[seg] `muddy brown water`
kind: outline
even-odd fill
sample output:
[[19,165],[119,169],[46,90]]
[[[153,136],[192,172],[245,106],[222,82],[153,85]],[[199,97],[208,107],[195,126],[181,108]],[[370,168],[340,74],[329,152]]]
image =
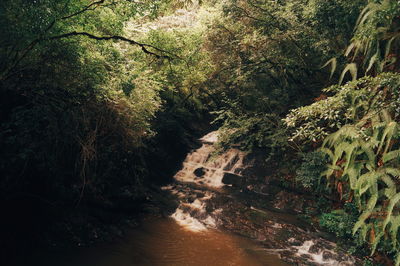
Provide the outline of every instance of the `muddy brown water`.
[[89,249],[83,248],[78,251],[73,252],[73,255],[67,255],[55,256],[40,264],[44,266],[56,265],[61,266],[122,266],[145,265],[153,266],[162,265],[196,265],[200,266],[207,265],[232,265],[255,266],[263,265],[278,266],[289,265],[280,260],[278,256],[268,253],[250,240],[235,235],[220,231],[211,229],[206,231],[196,232],[190,231],[179,225],[174,220],[167,218],[160,218],[146,221],[139,227],[131,231],[121,243],[116,243]]
[[[305,231],[297,227],[297,218],[290,214],[274,212],[249,206],[248,210],[259,213],[267,217],[263,222],[267,228],[256,237],[263,241],[264,246],[248,238],[244,238],[234,234],[231,225],[237,223],[245,231],[250,228],[255,231],[257,227],[248,227],[247,222],[241,223],[241,219],[247,221],[248,217],[236,211],[235,206],[241,209],[242,204],[236,201],[236,205],[224,204],[224,198],[230,190],[225,191],[227,186],[239,183],[244,177],[242,173],[250,164],[244,160],[245,153],[235,149],[231,149],[213,159],[211,155],[215,149],[212,144],[218,137],[217,132],[212,132],[200,139],[203,144],[200,148],[189,153],[182,165],[182,169],[174,176],[176,182],[161,188],[175,196],[179,203],[177,208],[170,218],[153,218],[145,220],[141,225],[125,235],[123,239],[119,242],[91,248],[81,248],[72,252],[62,251],[60,255],[45,253],[46,262],[37,265],[44,266],[90,266],[175,265],[179,266],[184,265],[233,265],[254,266],[258,265],[273,266],[289,265],[280,259],[279,254],[286,260],[298,265],[354,265],[354,260],[343,253],[334,253],[335,245],[318,237],[312,237]],[[231,232],[221,231],[220,228],[230,228]],[[223,197],[222,204],[218,204],[219,197]],[[231,199],[234,203],[237,198],[232,196]],[[286,240],[278,239],[284,235]],[[226,219],[221,219],[224,214]]]

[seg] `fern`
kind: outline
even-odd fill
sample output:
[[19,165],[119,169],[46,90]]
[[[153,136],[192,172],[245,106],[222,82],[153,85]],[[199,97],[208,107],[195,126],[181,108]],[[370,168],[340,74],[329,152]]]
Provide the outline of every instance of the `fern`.
[[333,58],[329,60],[320,68],[324,68],[328,66],[329,65],[331,65],[330,77],[331,79],[336,69],[337,65],[337,59],[335,58]]
[[[355,36],[345,52],[346,57],[353,53],[352,61],[354,62],[358,54],[362,52],[364,59],[364,65],[368,65],[365,72],[366,75],[375,65],[375,71],[379,73],[384,71],[385,67],[391,64],[393,60],[389,56],[398,39],[400,36],[397,32],[392,32],[393,28],[397,29],[392,25],[396,25],[395,18],[399,16],[400,12],[400,3],[397,1],[386,0],[380,1],[376,1],[370,0],[366,7],[364,8],[360,14],[355,27]],[[384,49],[379,48],[384,46]]]
[[397,234],[400,224],[400,216],[394,208],[400,204],[400,193],[397,188],[397,180],[400,176],[400,168],[399,161],[400,149],[393,149],[393,141],[397,141],[399,124],[392,119],[388,110],[380,110],[379,112],[369,113],[357,123],[353,125],[346,125],[326,138],[321,151],[329,155],[330,160],[328,170],[324,172],[325,178],[338,178],[337,172],[342,174],[338,177],[349,184],[349,189],[353,191],[356,199],[359,203],[361,214],[353,229],[353,234],[359,232],[365,242],[368,231],[373,235],[370,240],[372,254],[387,232],[390,237],[393,247],[397,247]]
[[383,162],[386,163],[395,159],[399,159],[400,157],[400,150],[396,150],[392,151],[385,153],[382,157]]
[[358,220],[355,224],[353,228],[353,234],[355,234],[360,228],[364,228],[363,229],[362,235],[364,240],[365,240],[367,231],[365,231],[367,228],[366,220],[371,216],[372,212],[373,211],[369,210],[362,213]]
[[342,73],[339,80],[339,84],[342,84],[344,77],[345,76],[347,72],[351,72],[350,73],[352,77],[352,79],[354,82],[357,78],[357,65],[355,63],[351,63],[347,65],[346,66],[342,72]]

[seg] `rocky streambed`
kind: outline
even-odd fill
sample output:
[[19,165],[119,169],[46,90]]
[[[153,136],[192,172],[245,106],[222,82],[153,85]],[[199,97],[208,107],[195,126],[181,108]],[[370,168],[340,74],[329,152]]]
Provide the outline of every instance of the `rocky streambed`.
[[298,215],[311,201],[293,192],[283,190],[275,185],[268,179],[269,167],[265,161],[254,155],[248,155],[236,149],[231,149],[217,156],[213,156],[213,144],[217,139],[217,133],[213,132],[201,138],[202,146],[188,155],[181,170],[175,175],[175,182],[161,189],[168,191],[176,197],[178,206],[174,212],[170,215],[176,222],[187,230],[194,232],[203,232],[211,229],[216,229],[247,237],[257,243],[258,247],[255,251],[277,255],[282,260],[291,264],[300,265],[357,265],[363,263],[358,259],[348,254],[333,242],[322,237],[324,234],[298,218]]
[[40,263],[35,264],[32,260],[28,265],[95,266],[160,265],[208,265],[269,266],[298,265],[363,265],[361,260],[348,254],[336,245],[330,237],[299,218],[299,214],[306,208],[313,205],[313,197],[298,194],[281,187],[278,180],[271,179],[271,166],[260,156],[256,154],[249,155],[234,148],[215,156],[213,144],[217,139],[217,133],[213,132],[200,139],[201,147],[190,152],[183,163],[181,170],[177,172],[172,183],[161,188],[153,188],[153,193],[149,194],[146,202],[142,204],[143,210],[142,221],[132,228],[121,232],[121,239],[104,245],[88,247],[69,251],[65,250],[37,259]]

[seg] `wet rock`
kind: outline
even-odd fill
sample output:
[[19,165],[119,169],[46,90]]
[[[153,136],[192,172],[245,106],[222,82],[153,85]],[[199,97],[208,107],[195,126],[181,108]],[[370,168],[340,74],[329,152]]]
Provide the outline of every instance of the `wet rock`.
[[224,173],[224,175],[222,179],[222,182],[225,184],[229,184],[234,185],[240,187],[242,185],[243,181],[243,177],[235,174],[229,173]]
[[257,233],[256,235],[256,239],[259,241],[266,241],[267,239],[265,235],[261,233]]
[[287,240],[290,244],[291,242],[291,245],[296,246],[301,246],[302,242],[299,240],[295,238],[290,238]]
[[242,173],[242,175],[247,176],[253,179],[259,179],[266,176],[270,176],[273,172],[273,169],[276,169],[277,167],[274,163],[266,161],[265,151],[259,150],[246,155],[243,159],[243,165],[245,165],[246,166]]
[[232,171],[236,174],[242,173],[244,169],[244,168],[239,167],[233,170],[235,171]]
[[297,212],[302,212],[303,208],[304,202],[300,195],[281,190],[279,193],[275,195],[275,199],[273,203],[274,208],[280,209],[283,210],[291,210]]
[[313,261],[312,256],[308,254],[301,254],[301,256],[300,257],[307,260],[308,261]]
[[223,169],[225,171],[230,171],[233,167],[239,160],[240,158],[239,159],[239,154],[236,154],[231,160]]
[[323,259],[323,260],[327,260],[334,259],[335,257],[335,255],[331,252],[327,250],[324,250],[322,255]]
[[312,245],[309,250],[310,253],[319,254],[321,251],[320,247],[319,247],[316,245]]
[[[187,172],[196,176],[195,184],[190,185],[186,183],[174,188],[175,194],[183,204],[179,207],[182,212],[191,216],[206,225],[205,220],[209,219],[213,221],[213,227],[221,228],[236,234],[256,240],[265,248],[277,253],[284,260],[295,265],[319,265],[316,260],[320,261],[322,255],[325,265],[345,265],[345,261],[349,261],[356,265],[360,265],[350,256],[346,257],[345,252],[339,251],[333,244],[319,237],[312,227],[304,224],[293,214],[314,205],[310,204],[311,197],[286,188],[282,186],[282,179],[274,171],[279,167],[278,162],[265,161],[265,150],[251,154],[239,155],[234,153],[224,154],[208,163],[194,164]],[[205,186],[197,186],[201,184],[206,184],[218,176],[218,185],[223,171],[222,183],[229,185],[221,189],[210,190]],[[209,157],[212,147],[206,145],[199,158],[194,158],[200,154],[193,154],[193,160],[204,162],[204,158]],[[211,191],[213,197],[209,197]],[[197,202],[197,198],[201,203]]]
[[204,176],[205,172],[206,174],[205,168],[201,167],[202,168],[198,168],[193,171],[195,172],[193,172],[195,176],[200,177]]
[[205,197],[205,194],[202,192],[196,192],[196,198],[201,198]]
[[194,196],[189,196],[187,200],[188,203],[193,203],[196,199],[198,197]]

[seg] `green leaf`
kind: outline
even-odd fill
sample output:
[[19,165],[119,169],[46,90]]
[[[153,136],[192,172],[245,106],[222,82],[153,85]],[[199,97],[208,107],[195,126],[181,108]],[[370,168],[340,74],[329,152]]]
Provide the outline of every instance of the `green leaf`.
[[363,226],[365,226],[365,222],[369,217],[372,213],[372,211],[370,210],[363,212],[356,223],[355,224],[353,228],[353,235]]
[[393,150],[395,151],[391,151],[386,153],[382,156],[382,160],[385,164],[386,163],[394,159],[399,159],[400,157],[400,150]]
[[344,77],[347,72],[351,72],[350,73],[352,77],[352,79],[354,82],[357,78],[357,65],[354,63],[350,63],[349,65],[348,63],[342,72],[339,80],[339,84],[342,84]]
[[321,68],[325,68],[326,66],[331,65],[330,77],[331,79],[336,69],[337,65],[337,60],[336,58],[332,58],[326,62]]

